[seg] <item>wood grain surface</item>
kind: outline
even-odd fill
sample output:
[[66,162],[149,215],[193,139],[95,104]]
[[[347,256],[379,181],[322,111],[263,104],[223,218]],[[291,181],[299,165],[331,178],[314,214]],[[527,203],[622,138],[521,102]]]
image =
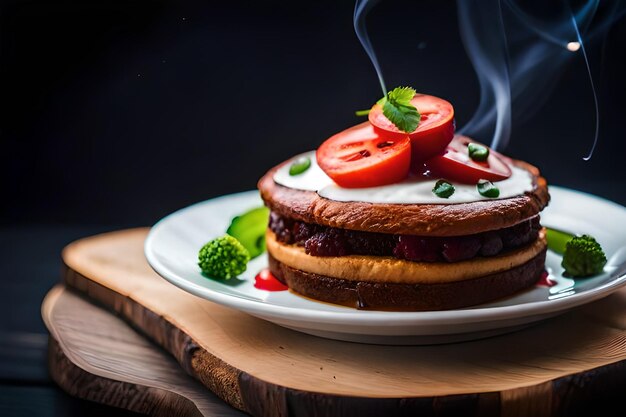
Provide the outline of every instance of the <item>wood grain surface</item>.
[[169,416],[200,417],[204,416],[227,417],[245,416],[241,412],[229,406],[184,372],[171,356],[131,328],[124,321],[69,290],[59,286],[49,292],[42,306],[42,317],[50,333],[48,356],[50,375],[65,391],[78,397],[153,416]]
[[482,340],[438,346],[378,346],[328,340],[292,331],[196,297],[169,284],[150,269],[143,256],[143,243],[148,229],[135,229],[101,235],[75,242],[63,252],[66,284],[113,310],[173,354],[182,367],[228,403],[255,416],[415,415],[422,413],[429,415],[562,415],[613,399],[626,392],[626,291],[622,290],[600,301],[522,331]]

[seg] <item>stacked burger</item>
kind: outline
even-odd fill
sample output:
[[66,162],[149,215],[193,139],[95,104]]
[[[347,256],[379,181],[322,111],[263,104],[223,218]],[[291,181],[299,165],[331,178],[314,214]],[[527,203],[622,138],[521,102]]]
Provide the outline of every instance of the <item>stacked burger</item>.
[[[468,138],[454,135],[453,107],[446,100],[404,91],[394,95],[395,89],[373,107],[369,114],[369,121],[332,136],[313,153],[298,156],[270,170],[258,183],[262,198],[271,211],[266,238],[270,271],[294,292],[312,299],[362,309],[410,311],[455,309],[480,304],[511,295],[535,285],[544,271],[546,248],[545,234],[539,223],[539,214],[549,201],[546,181],[532,165],[506,157]],[[403,107],[410,116],[418,113],[417,124],[398,118],[394,111]]]

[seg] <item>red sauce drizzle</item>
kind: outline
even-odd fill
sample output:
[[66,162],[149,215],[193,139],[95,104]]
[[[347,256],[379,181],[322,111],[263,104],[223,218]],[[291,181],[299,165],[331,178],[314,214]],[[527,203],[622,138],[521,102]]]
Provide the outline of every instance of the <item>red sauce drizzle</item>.
[[254,287],[261,290],[270,291],[283,291],[288,290],[288,286],[282,284],[267,268],[260,271],[255,277],[255,282]]
[[551,287],[557,284],[558,283],[554,281],[549,278],[549,274],[547,271],[543,271],[541,275],[539,280],[536,285],[540,286]]

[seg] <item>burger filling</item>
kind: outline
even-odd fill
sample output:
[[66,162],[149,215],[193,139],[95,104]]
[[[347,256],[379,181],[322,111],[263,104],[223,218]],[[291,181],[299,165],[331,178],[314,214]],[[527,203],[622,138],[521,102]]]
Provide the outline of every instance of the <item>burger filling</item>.
[[433,237],[410,235],[399,235],[359,231],[336,228],[298,221],[272,212],[270,216],[269,227],[280,243],[302,246],[307,254],[313,256],[335,256],[358,255],[387,256],[417,262],[456,262],[471,259],[478,256],[489,257],[519,248],[537,240],[541,228],[538,215],[510,227],[467,236]]

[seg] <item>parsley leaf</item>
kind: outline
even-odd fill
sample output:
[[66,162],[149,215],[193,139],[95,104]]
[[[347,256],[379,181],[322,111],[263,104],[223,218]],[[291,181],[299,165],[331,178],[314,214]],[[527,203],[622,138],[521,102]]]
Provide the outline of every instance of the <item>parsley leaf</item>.
[[419,124],[421,116],[417,109],[410,103],[416,93],[415,89],[408,87],[398,87],[387,93],[387,95],[377,102],[382,106],[384,116],[388,118],[399,130],[409,133],[413,132]]
[[393,100],[398,103],[406,105],[410,105],[410,101],[412,100],[416,93],[415,89],[408,87],[398,87],[388,93],[389,100]]

